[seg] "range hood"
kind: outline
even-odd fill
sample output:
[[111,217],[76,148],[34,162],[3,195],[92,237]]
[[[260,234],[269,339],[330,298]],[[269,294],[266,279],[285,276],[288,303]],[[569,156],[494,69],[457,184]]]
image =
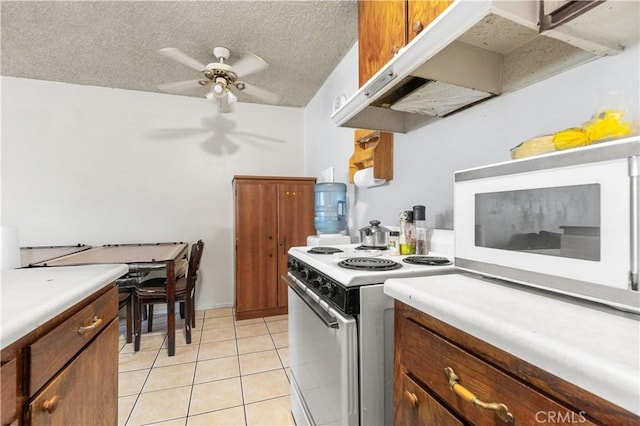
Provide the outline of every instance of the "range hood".
[[567,23],[539,33],[540,2],[534,0],[520,1],[456,0],[439,16],[368,81],[330,117],[338,126],[404,133],[413,129],[501,94],[514,91],[596,58],[621,52],[625,45],[638,43],[640,10],[638,1],[609,1],[596,5]]

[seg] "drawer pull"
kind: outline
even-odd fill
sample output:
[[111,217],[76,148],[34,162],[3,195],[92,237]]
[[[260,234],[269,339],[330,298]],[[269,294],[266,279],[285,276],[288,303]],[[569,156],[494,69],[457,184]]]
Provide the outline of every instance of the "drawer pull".
[[58,395],[54,395],[53,397],[44,401],[42,406],[43,410],[44,411],[50,414],[52,414],[56,409],[58,405],[59,399]]
[[514,417],[505,404],[501,403],[487,403],[482,401],[470,391],[458,383],[459,379],[451,367],[446,367],[444,371],[450,386],[454,393],[464,400],[470,402],[474,405],[487,410],[494,411],[500,419],[507,423],[514,423]]
[[415,407],[420,403],[416,394],[407,390],[406,390],[404,394],[407,400],[411,405],[411,406]]
[[90,325],[86,326],[80,326],[78,330],[78,334],[83,335],[86,331],[91,330],[95,330],[102,323],[102,319],[101,319],[96,316],[94,316],[93,321]]

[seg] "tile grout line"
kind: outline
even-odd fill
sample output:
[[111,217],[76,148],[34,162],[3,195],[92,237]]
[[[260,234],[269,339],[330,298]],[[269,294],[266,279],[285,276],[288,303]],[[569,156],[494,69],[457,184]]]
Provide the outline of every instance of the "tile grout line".
[[[186,414],[184,418],[184,426],[189,425],[189,420],[192,416],[190,412],[193,401],[198,369],[199,364],[208,360],[200,360],[202,340],[205,332],[205,323],[207,319],[230,318],[233,324],[233,339],[235,347],[235,358],[238,365],[238,376],[240,387],[240,394],[245,426],[249,425],[249,420],[247,416],[247,402],[242,378],[270,371],[282,371],[285,375],[287,382],[290,382],[283,359],[275,340],[273,333],[284,333],[288,330],[272,330],[268,324],[277,320],[267,321],[262,317],[256,324],[264,326],[273,349],[253,350],[246,354],[258,353],[275,350],[279,361],[279,367],[262,371],[258,371],[243,375],[240,362],[240,356],[239,339],[237,331],[238,327],[251,324],[237,324],[235,317],[235,313],[232,308],[230,316],[207,316],[207,310],[204,310],[200,323],[199,336],[196,340],[192,328],[192,343],[197,345],[195,352],[195,366],[191,380]],[[168,338],[165,334],[142,383],[124,423],[124,425],[131,421],[133,412],[139,402],[145,386],[149,381],[152,370],[186,363],[184,362],[166,365],[158,365],[160,358],[160,351],[165,350],[164,345]],[[285,395],[269,397],[254,403],[260,403],[278,399]],[[178,420],[179,418],[159,420],[153,423]],[[221,411],[239,406],[221,408],[213,411]],[[119,353],[128,345],[124,343],[120,349]],[[245,338],[258,337],[260,336],[248,336]],[[286,349],[286,345],[279,349]],[[212,343],[219,342],[215,339]],[[214,357],[215,360],[221,357]],[[214,329],[219,327],[211,327]]]

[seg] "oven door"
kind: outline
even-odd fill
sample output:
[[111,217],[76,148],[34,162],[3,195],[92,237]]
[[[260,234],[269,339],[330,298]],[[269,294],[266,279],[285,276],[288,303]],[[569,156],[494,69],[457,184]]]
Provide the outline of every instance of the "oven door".
[[318,295],[307,290],[306,286],[294,277],[290,275],[284,278],[288,285],[289,357],[291,372],[291,395],[292,413],[297,425],[358,425],[359,419],[357,326],[355,318],[343,315],[323,303],[324,307],[320,304]]

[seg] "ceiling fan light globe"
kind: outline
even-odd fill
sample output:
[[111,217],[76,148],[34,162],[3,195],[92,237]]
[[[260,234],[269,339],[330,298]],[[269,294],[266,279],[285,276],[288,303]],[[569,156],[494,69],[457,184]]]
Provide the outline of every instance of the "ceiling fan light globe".
[[215,83],[212,87],[212,91],[214,95],[215,96],[219,98],[225,95],[225,86],[221,83]]

